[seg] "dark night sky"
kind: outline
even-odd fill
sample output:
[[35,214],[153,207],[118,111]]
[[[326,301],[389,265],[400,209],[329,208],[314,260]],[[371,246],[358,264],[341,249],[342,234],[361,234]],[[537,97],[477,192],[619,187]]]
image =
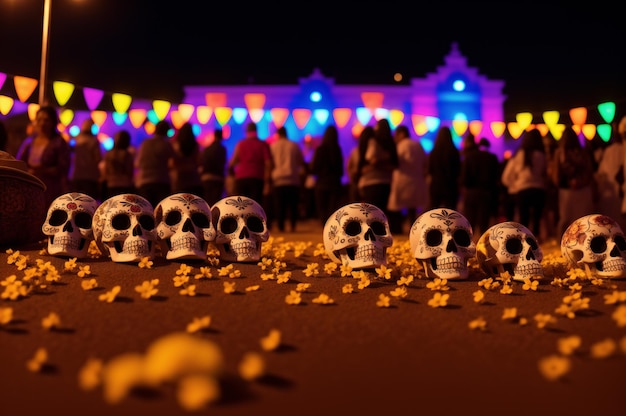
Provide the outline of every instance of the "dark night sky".
[[[515,3],[516,11],[507,3],[431,2],[437,5],[392,0],[371,2],[255,2],[177,0],[53,0],[48,79],[71,81],[77,85],[130,94],[139,98],[183,100],[183,85],[221,84],[294,84],[317,68],[340,84],[393,84],[393,74],[400,71],[406,80],[423,77],[441,66],[454,41],[469,63],[486,78],[505,80],[505,112],[508,120],[521,111],[567,110],[579,106],[593,107],[602,101],[618,101],[618,110],[626,104],[626,71],[623,63],[626,46],[626,25],[618,9],[611,10],[606,2],[582,6],[569,2],[547,4]],[[0,0],[0,72],[39,78],[43,0]]]

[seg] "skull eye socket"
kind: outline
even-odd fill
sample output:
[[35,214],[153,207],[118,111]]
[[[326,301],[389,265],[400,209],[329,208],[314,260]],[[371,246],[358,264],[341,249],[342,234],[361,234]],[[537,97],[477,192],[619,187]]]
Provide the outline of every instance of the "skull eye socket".
[[59,226],[65,223],[68,217],[67,213],[64,211],[60,210],[56,210],[52,212],[50,217],[49,222],[52,226]]
[[237,222],[237,220],[233,217],[226,217],[219,223],[220,231],[224,234],[230,234],[236,231],[238,227]]
[[471,238],[469,233],[467,230],[463,229],[459,229],[454,232],[453,237],[454,241],[457,245],[462,247],[466,247],[470,246],[471,242]]
[[440,230],[436,229],[431,229],[433,230],[429,230],[426,234],[426,244],[429,246],[434,247],[438,246],[442,243],[443,239],[443,235]]
[[150,230],[154,229],[155,225],[155,221],[153,217],[149,215],[141,215],[138,220],[143,229],[150,231]]
[[371,222],[370,226],[373,231],[376,235],[385,235],[386,231],[385,224],[379,221],[376,221],[372,223]]
[[618,235],[614,237],[614,241],[620,251],[626,251],[626,241],[624,237],[625,236]]
[[182,216],[179,210],[173,210],[169,212],[168,212],[164,220],[164,221],[168,226],[172,226],[178,224],[181,220]]
[[511,238],[506,241],[505,246],[507,251],[512,254],[519,254],[521,253],[523,248],[522,243],[520,238]]
[[90,229],[92,226],[92,216],[89,214],[85,212],[80,212],[76,215],[75,220],[75,222],[78,227],[84,229]]
[[593,238],[592,238],[590,242],[590,249],[595,253],[603,253],[607,248],[606,238],[603,236],[597,236]]
[[361,232],[361,223],[358,221],[349,221],[345,226],[345,233],[350,236],[355,236],[360,234]]
[[130,217],[126,214],[119,214],[114,216],[111,220],[111,225],[114,229],[119,230],[127,230],[130,226]]
[[252,216],[246,219],[246,225],[250,231],[257,233],[261,233],[264,229],[263,222],[261,218],[256,216]]
[[193,213],[191,216],[192,221],[197,227],[202,228],[209,228],[210,226],[210,222],[208,217],[206,214],[198,212],[199,213]]
[[529,245],[533,251],[538,249],[539,246],[536,240],[532,238],[527,238],[526,241]]

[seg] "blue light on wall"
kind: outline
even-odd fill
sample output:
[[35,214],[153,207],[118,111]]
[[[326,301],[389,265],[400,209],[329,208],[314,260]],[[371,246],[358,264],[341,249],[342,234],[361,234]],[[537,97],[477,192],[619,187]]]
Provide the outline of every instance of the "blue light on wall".
[[458,79],[453,82],[453,89],[458,92],[461,92],[465,90],[466,86],[465,82],[462,80]]

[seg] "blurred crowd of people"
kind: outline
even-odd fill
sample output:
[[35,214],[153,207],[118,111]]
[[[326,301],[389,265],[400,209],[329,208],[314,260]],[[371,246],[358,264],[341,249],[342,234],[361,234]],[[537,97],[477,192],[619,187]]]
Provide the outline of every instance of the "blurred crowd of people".
[[559,140],[534,128],[527,129],[516,143],[517,147],[510,157],[500,158],[490,151],[490,141],[467,132],[457,148],[450,126],[439,126],[432,149],[428,154],[418,140],[412,139],[408,126],[400,125],[392,129],[388,120],[383,118],[363,128],[350,154],[343,154],[336,125],[328,125],[308,162],[299,144],[288,137],[287,129],[279,127],[271,138],[259,138],[255,122],[248,123],[230,158],[222,141],[222,130],[214,130],[212,142],[204,148],[199,145],[191,124],[186,123],[174,131],[168,121],[157,122],[153,135],[133,149],[131,135],[126,129],[116,132],[112,149],[104,151],[93,131],[94,121],[87,119],[71,145],[59,134],[57,109],[42,105],[33,122],[33,133],[22,142],[15,157],[27,163],[29,171],[45,183],[47,204],[65,192],[83,192],[100,201],[121,193],[138,193],[155,206],[170,194],[183,192],[202,196],[211,206],[227,195],[243,195],[258,201],[266,211],[270,228],[275,224],[279,231],[296,231],[299,221],[312,216],[323,225],[334,211],[351,202],[366,202],[381,208],[388,217],[392,233],[408,233],[410,226],[422,212],[436,208],[448,208],[460,211],[473,226],[476,239],[492,225],[504,221],[518,221],[541,239],[559,238],[572,221],[587,214],[600,213],[610,216],[625,227],[626,205],[624,190],[626,116],[615,120],[610,139],[606,142],[597,137],[588,141],[568,125]]

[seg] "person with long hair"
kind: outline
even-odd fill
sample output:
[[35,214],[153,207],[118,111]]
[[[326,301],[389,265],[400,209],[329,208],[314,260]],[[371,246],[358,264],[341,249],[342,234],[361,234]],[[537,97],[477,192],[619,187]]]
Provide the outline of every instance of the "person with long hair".
[[56,109],[51,106],[41,106],[37,112],[34,122],[34,134],[23,142],[16,155],[16,159],[23,160],[27,164],[29,173],[37,177],[46,185],[45,196],[45,203],[49,206],[55,198],[69,191],[68,176],[71,163],[71,150],[67,141],[62,137],[57,128],[59,120]]
[[556,229],[559,239],[570,224],[579,218],[594,212],[594,200],[593,196],[594,176],[593,162],[591,154],[583,148],[578,136],[571,126],[566,126],[554,155],[553,174],[553,179],[558,188],[559,221]]
[[453,141],[451,129],[447,126],[441,126],[437,132],[433,148],[430,153],[428,159],[428,164],[430,208],[442,208],[457,209],[460,191],[459,190],[459,185],[461,166],[461,159],[460,152],[455,145]]
[[525,132],[521,139],[520,148],[506,165],[501,178],[503,184],[508,187],[510,192],[516,194],[516,205],[519,217],[519,222],[527,227],[537,237],[541,237],[541,221],[546,201],[547,165],[547,158],[542,135],[538,129],[532,129]]
[[344,172],[343,156],[341,148],[339,144],[338,131],[336,125],[328,125],[324,132],[321,143],[315,150],[310,165],[310,173],[314,175],[316,179],[314,191],[318,217],[323,225],[331,214],[340,207],[339,202],[341,197],[342,179]]
[[358,187],[360,197],[362,201],[376,206],[388,215],[389,211],[387,207],[391,188],[391,183],[393,171],[398,167],[398,159],[396,147],[389,122],[387,119],[382,118],[377,121],[373,130],[373,135],[365,142],[359,142],[359,159],[358,164],[359,178]]

